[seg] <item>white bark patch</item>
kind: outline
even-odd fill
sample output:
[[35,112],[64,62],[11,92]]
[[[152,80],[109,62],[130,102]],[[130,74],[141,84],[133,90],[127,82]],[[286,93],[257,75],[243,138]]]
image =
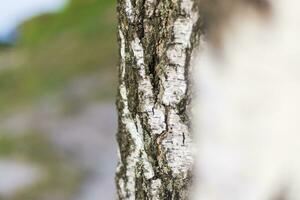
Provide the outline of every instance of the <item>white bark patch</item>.
[[119,30],[120,43],[120,53],[121,59],[120,57],[121,61],[120,65],[121,71],[121,77],[124,77],[125,75],[125,54],[126,56],[125,51],[125,39],[123,34],[121,30]]
[[189,12],[191,12],[193,8],[194,2],[190,0],[184,0],[182,1],[180,6],[182,11],[188,14],[192,14]]
[[168,131],[164,140],[163,138],[162,145],[166,154],[167,164],[171,170],[174,176],[180,174],[187,175],[187,173],[191,168],[193,160],[191,149],[191,144],[192,142],[188,127],[179,116],[177,105],[186,97],[187,87],[187,81],[185,75],[187,68],[187,59],[186,59],[188,48],[191,48],[191,40],[193,29],[195,25],[198,14],[192,10],[193,1],[189,0],[183,0],[181,3],[181,12],[189,14],[189,17],[180,17],[175,21],[173,29],[174,40],[174,44],[167,49],[167,54],[170,64],[163,69],[162,76],[160,77],[161,81],[161,88],[160,97],[164,105],[169,106],[168,117],[167,121],[168,127]]
[[163,73],[168,76],[162,77],[162,86],[163,84],[162,93],[162,100],[165,105],[171,106],[175,106],[184,98],[186,93],[187,85],[185,78],[185,68],[186,62],[187,48],[190,48],[191,44],[190,42],[193,29],[197,17],[197,13],[193,12],[192,8],[193,2],[189,0],[183,0],[181,3],[181,7],[182,11],[186,13],[190,13],[190,17],[180,17],[175,21],[173,29],[174,41],[174,45],[170,46],[167,50],[167,56],[171,65],[173,66],[168,66],[165,68]]
[[153,134],[160,134],[165,130],[166,126],[165,121],[164,108],[161,106],[156,106],[154,105],[153,88],[151,83],[150,78],[146,73],[144,62],[144,53],[143,48],[138,38],[135,38],[135,39],[131,44],[132,49],[135,57],[140,77],[138,81],[138,88],[139,98],[140,102],[144,102],[141,105],[141,111],[147,113],[148,116],[149,114],[149,124],[151,128]]
[[117,182],[119,187],[120,197],[125,199],[126,195],[126,189],[125,182],[123,178],[119,178],[118,182]]
[[125,11],[130,22],[133,22],[134,20],[133,6],[131,2],[131,0],[126,0],[125,3]]
[[187,170],[190,168],[193,163],[193,158],[191,150],[191,145],[192,141],[190,136],[189,133],[188,127],[183,123],[178,115],[175,111],[171,111],[169,114],[168,122],[169,126],[169,131],[166,138],[164,139],[162,143],[167,153],[166,157],[168,165],[171,169],[173,173],[173,175],[184,174],[186,175]]
[[183,48],[189,47],[190,45],[190,40],[193,29],[194,22],[193,22],[192,18],[179,18],[175,21],[173,30],[174,34],[174,38],[175,38],[174,42],[182,45]]
[[134,55],[134,56],[137,64],[137,67],[141,68],[140,69],[140,74],[144,79],[146,74],[145,75],[144,58],[144,51],[139,38],[137,37],[135,37],[133,41],[131,43],[131,47],[133,51]]
[[163,104],[175,108],[180,101],[184,98],[186,93],[187,85],[185,78],[185,68],[183,67],[177,67],[177,69],[173,66],[166,66],[165,69],[165,74],[168,76],[164,76],[161,78],[162,84],[163,82],[162,89],[162,100]]
[[143,112],[148,112],[152,111],[153,105],[153,90],[150,79],[146,74],[144,63],[144,51],[139,39],[136,37],[131,43],[131,47],[135,58],[140,78],[139,77],[138,84],[139,82],[138,87],[139,98],[141,102],[143,102],[141,110]]
[[160,191],[159,190],[162,184],[160,179],[155,179],[157,180],[152,180],[151,183],[151,196],[152,196],[151,200],[160,200],[161,198],[159,197],[159,193]]
[[166,129],[165,118],[165,111],[164,107],[160,106],[158,106],[153,109],[153,113],[149,114],[151,115],[151,118],[149,118],[149,122],[153,131],[153,134],[160,134]]
[[186,62],[186,55],[185,48],[181,48],[183,47],[182,44],[176,44],[170,47],[169,48],[167,52],[167,56],[171,64],[175,65],[184,66]]

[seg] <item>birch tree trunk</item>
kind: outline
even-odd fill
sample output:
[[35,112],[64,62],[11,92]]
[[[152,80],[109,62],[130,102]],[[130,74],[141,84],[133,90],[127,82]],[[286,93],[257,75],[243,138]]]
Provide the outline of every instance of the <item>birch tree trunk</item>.
[[[300,13],[299,14],[300,0],[294,0],[202,0],[200,8],[206,11],[201,13],[203,18],[209,19],[209,24],[205,42],[201,44],[202,49],[196,62],[198,67],[194,77],[199,99],[195,100],[199,106],[195,123],[198,127],[194,128],[198,134],[198,171],[198,175],[201,179],[194,200],[300,200],[300,161],[299,157],[300,147],[300,125],[299,121],[300,115],[300,59],[299,55],[300,49],[299,35]],[[204,12],[208,16],[203,16]]]
[[193,159],[191,148],[190,120],[188,113],[190,102],[190,83],[189,78],[191,54],[200,33],[198,12],[193,0],[118,0],[119,38],[120,55],[119,78],[119,93],[117,103],[119,115],[119,122],[118,139],[120,156],[116,179],[118,194],[119,199],[187,199],[189,187],[191,183],[191,171],[193,164]]

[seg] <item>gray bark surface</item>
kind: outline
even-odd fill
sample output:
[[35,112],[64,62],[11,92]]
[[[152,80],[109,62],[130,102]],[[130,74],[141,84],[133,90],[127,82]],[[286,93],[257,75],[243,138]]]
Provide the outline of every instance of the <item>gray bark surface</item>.
[[119,88],[117,104],[119,115],[118,124],[119,162],[117,170],[116,180],[119,199],[187,199],[191,178],[191,172],[193,164],[192,147],[192,139],[190,131],[190,119],[188,115],[190,102],[190,83],[189,79],[190,69],[190,62],[193,48],[198,40],[199,33],[199,21],[198,12],[193,0],[118,0],[120,62],[119,71]]

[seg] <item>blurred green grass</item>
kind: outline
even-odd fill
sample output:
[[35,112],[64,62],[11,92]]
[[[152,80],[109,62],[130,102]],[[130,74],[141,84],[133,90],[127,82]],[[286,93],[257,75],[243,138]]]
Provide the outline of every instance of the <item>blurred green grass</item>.
[[8,48],[0,49],[0,113],[3,113],[16,107],[31,104],[60,90],[71,80],[78,77],[98,74],[99,78],[104,77],[111,76],[111,88],[111,92],[107,92],[107,87],[103,95],[99,89],[99,96],[113,96],[115,92],[114,85],[117,55],[116,35],[115,0],[72,0],[69,6],[61,12],[56,14],[48,14],[33,19],[26,23],[20,28],[21,36],[14,47],[7,49]]
[[[71,0],[70,5],[59,13],[39,16],[27,22],[20,27],[21,36],[14,46],[0,46],[0,116],[8,114],[25,106],[31,106],[51,97],[65,92],[65,88],[80,78],[95,77],[102,80],[100,87],[95,87],[92,97],[98,99],[113,98],[115,93],[117,53],[116,34],[115,0]],[[55,147],[49,139],[43,133],[31,132],[18,135],[8,133],[4,130],[0,130],[0,158],[10,157],[34,163],[43,168],[47,173],[46,178],[32,187],[15,195],[11,200],[31,199],[29,200],[52,199],[52,194],[65,195],[69,200],[79,186],[84,175],[75,168],[70,166],[70,162],[61,152],[57,152]],[[60,103],[67,109],[65,105],[72,106],[72,94],[70,98],[60,99]],[[44,196],[50,195],[48,199]]]
[[78,188],[83,175],[84,174],[79,173],[79,169],[74,168],[74,166],[67,162],[67,158],[58,153],[55,148],[43,134],[32,132],[16,136],[1,131],[0,142],[0,158],[13,158],[19,160],[23,160],[32,164],[39,166],[45,173],[41,181],[38,182],[29,188],[25,190],[20,191],[10,198],[10,200],[21,200],[28,199],[32,200],[47,199],[46,194],[55,194],[60,196],[59,199],[68,199],[72,197],[74,191]]

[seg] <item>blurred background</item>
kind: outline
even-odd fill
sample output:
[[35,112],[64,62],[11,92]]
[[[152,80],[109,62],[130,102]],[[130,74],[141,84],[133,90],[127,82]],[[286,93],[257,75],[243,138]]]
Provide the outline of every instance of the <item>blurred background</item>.
[[116,144],[115,140],[116,126],[116,113],[114,103],[114,98],[116,93],[117,69],[117,58],[115,0],[11,0],[1,1],[0,12],[0,200],[107,200],[115,198],[114,176],[116,161]]

